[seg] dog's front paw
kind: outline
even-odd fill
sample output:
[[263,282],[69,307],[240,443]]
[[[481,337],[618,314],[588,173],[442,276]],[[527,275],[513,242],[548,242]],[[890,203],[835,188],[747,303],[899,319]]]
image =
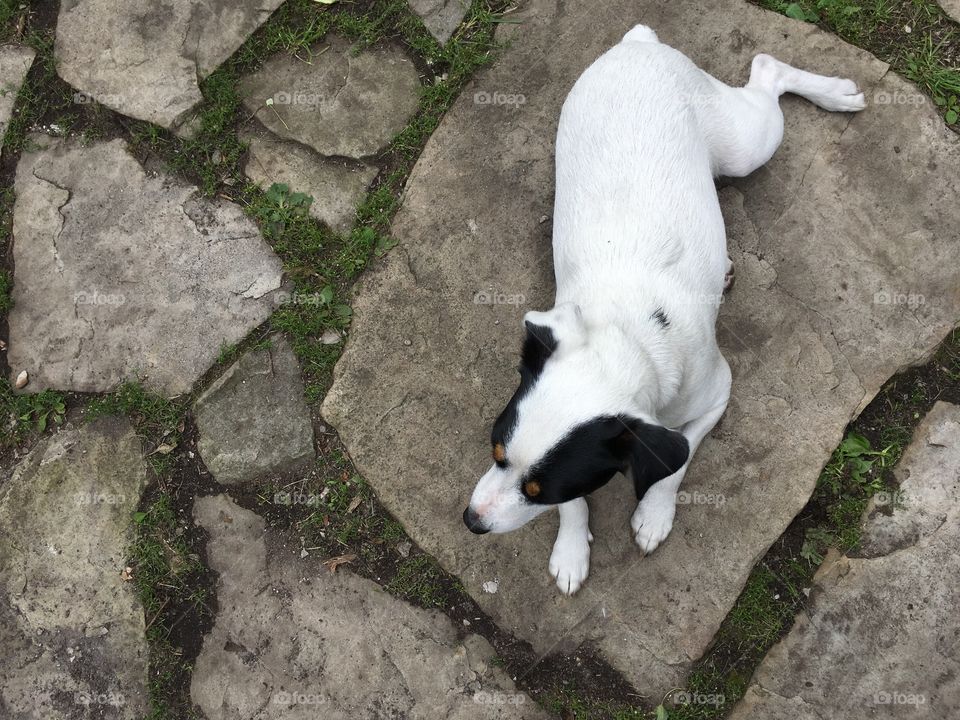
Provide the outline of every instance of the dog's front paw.
[[636,543],[645,555],[653,552],[670,533],[675,515],[675,502],[646,502],[647,498],[638,505],[631,519],[631,525]]
[[572,595],[578,591],[587,577],[589,572],[590,547],[589,542],[593,537],[588,534],[579,536],[558,537],[554,545],[549,564],[549,570],[561,592],[566,595]]

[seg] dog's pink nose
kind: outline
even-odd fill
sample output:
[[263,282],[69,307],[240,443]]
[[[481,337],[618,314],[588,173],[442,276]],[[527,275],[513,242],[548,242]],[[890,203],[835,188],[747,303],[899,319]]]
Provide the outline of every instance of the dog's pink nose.
[[489,532],[489,528],[485,526],[477,513],[472,508],[468,506],[465,510],[463,514],[464,523],[470,531],[476,534],[484,534]]

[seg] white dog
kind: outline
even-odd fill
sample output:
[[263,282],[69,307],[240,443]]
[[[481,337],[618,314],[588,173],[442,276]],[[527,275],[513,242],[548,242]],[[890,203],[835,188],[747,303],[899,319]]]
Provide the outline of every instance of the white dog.
[[827,110],[849,112],[866,107],[854,81],[809,74],[762,54],[755,56],[747,86],[731,88],[697,68],[687,57],[660,42],[649,27],[637,26],[582,74],[565,101],[560,117],[556,147],[556,184],[553,245],[557,292],[553,310],[526,313],[520,386],[496,422],[492,434],[494,466],[478,481],[463,520],[476,533],[511,531],[556,505],[561,525],[548,566],[562,593],[576,593],[588,575],[591,537],[586,496],[622,471],[631,478],[639,501],[630,524],[641,551],[651,553],[672,530],[677,492],[696,447],[726,411],[732,376],[715,340],[715,323],[722,294],[733,273],[713,177],[747,175],[768,161],[782,140],[783,119],[777,98],[785,92],[795,93]]

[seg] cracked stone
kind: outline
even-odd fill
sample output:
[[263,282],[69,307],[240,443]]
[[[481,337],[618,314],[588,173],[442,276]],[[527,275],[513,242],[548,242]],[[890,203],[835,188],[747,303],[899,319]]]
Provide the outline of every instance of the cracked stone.
[[52,388],[88,392],[109,391],[124,379],[142,379],[147,386],[170,395],[184,393],[215,362],[222,345],[236,343],[270,316],[282,278],[281,264],[238,205],[201,197],[198,190],[173,178],[147,174],[119,139],[83,146],[76,142],[33,136],[39,148],[23,154],[17,166],[13,226],[14,282],[8,355],[11,371],[29,370],[31,392]]
[[260,70],[242,80],[240,86],[246,108],[276,136],[304,144],[324,156],[340,156],[357,159],[377,153],[402,129],[418,109],[420,85],[418,73],[413,64],[399,49],[389,46],[365,49],[355,56],[347,40],[331,36],[327,42],[312,48],[309,63],[292,55],[278,54],[268,60]]
[[207,550],[210,567],[218,573],[217,598],[219,612],[197,658],[191,684],[191,697],[210,720],[246,718],[307,720],[318,717],[346,720],[362,717],[473,720],[538,720],[549,717],[494,664],[495,652],[484,638],[460,631],[441,613],[417,608],[384,592],[379,586],[342,568],[329,573],[313,555],[301,558],[277,548],[278,541],[258,515],[235,504],[227,495],[201,497],[194,504],[194,518],[211,535]]
[[280,335],[271,337],[271,347],[247,352],[198,398],[194,405],[194,413],[200,435],[198,449],[205,464],[218,482],[229,485],[243,483],[271,473],[277,473],[308,466],[315,457],[311,416],[305,400],[299,364],[287,340]]
[[105,417],[77,427],[69,425],[41,441],[14,470],[11,478],[0,487],[0,562],[4,569],[0,592],[0,707],[20,720],[79,720],[95,710],[97,717],[134,720],[146,714],[148,653],[143,612],[131,584],[120,579],[131,537],[129,522],[147,478],[138,439],[128,421]]
[[[759,558],[806,503],[822,468],[851,419],[898,369],[922,360],[960,320],[960,291],[956,263],[960,146],[930,104],[876,104],[856,116],[828,113],[796,97],[784,96],[785,141],[769,164],[748,178],[723,181],[722,202],[738,281],[719,312],[718,338],[734,372],[733,395],[727,414],[696,454],[683,490],[726,500],[721,504],[680,504],[672,534],[652,556],[641,557],[630,536],[633,489],[619,477],[591,498],[594,543],[588,585],[573,599],[560,597],[546,568],[558,521],[552,512],[513,534],[472,538],[460,518],[477,478],[489,467],[489,427],[514,390],[522,314],[553,304],[549,225],[537,221],[551,213],[556,122],[563,99],[580,73],[639,20],[723,81],[742,86],[754,55],[762,51],[814,72],[854,77],[872,100],[876,92],[917,92],[875,58],[810,25],[731,0],[712,0],[706,5],[619,1],[598,11],[595,3],[534,0],[524,14],[523,35],[452,106],[417,161],[390,235],[400,241],[359,288],[349,340],[323,408],[324,418],[338,430],[361,473],[421,547],[438,557],[501,627],[531,642],[536,650],[573,649],[588,640],[644,694],[660,696],[679,683],[710,643]],[[524,95],[528,102],[515,106],[477,105],[474,91]],[[519,299],[516,304],[476,304],[476,292],[488,286]],[[481,589],[494,576],[501,581],[495,596]],[[556,43],[566,32],[578,43]]]
[[956,548],[960,540],[960,407],[939,401],[921,422],[895,471],[902,484],[896,493],[875,497],[868,511],[864,538],[868,558],[829,555],[816,574],[809,608],[799,616],[789,634],[771,650],[753,675],[753,684],[729,717],[733,720],[778,720],[787,716],[820,719],[863,717],[899,717],[940,718],[950,716],[960,705],[960,625],[956,612],[960,599],[956,578],[960,570]]
[[76,97],[79,102],[94,100],[120,113],[174,129],[202,99],[198,84],[238,49],[284,0],[211,0],[201,3],[185,0],[173,0],[160,4],[146,0],[66,0],[61,3],[56,32],[55,53],[58,74],[81,93]]
[[462,22],[469,8],[469,3],[464,0],[411,0],[410,7],[422,20],[425,26],[438,42],[445,44]]
[[293,192],[302,192],[313,197],[309,210],[312,216],[340,232],[349,231],[353,224],[357,207],[364,198],[367,189],[378,173],[378,168],[359,162],[336,158],[324,158],[299,143],[280,140],[268,133],[248,132],[241,135],[242,140],[249,143],[249,155],[243,172],[265,191],[274,183],[286,184]]
[[1,45],[0,50],[0,142],[2,142],[11,117],[18,92],[31,66],[35,56],[35,52],[31,47],[14,45]]

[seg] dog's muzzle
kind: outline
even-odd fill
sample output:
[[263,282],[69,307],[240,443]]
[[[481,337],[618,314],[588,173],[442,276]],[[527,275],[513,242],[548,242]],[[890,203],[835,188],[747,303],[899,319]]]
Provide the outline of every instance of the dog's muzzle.
[[490,529],[484,526],[478,514],[468,506],[463,513],[463,519],[465,524],[470,531],[476,534],[486,534]]

